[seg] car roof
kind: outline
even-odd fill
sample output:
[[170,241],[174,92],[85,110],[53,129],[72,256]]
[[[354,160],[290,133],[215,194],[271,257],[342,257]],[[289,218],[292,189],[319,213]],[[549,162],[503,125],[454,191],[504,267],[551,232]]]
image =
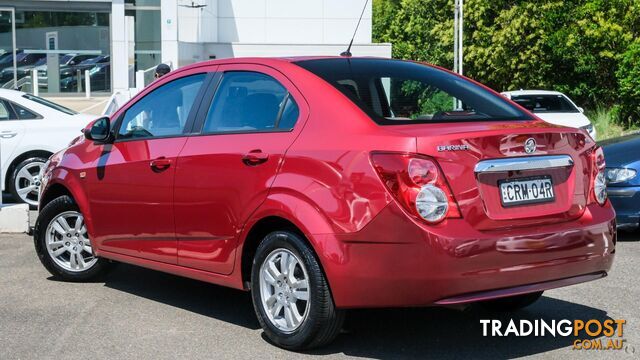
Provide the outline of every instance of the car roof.
[[510,91],[502,92],[502,94],[507,95],[515,96],[532,95],[565,95],[562,93],[557,91],[541,90],[524,90],[520,89],[522,90]]
[[[204,66],[211,66],[227,64],[240,64],[244,63],[270,65],[286,63],[291,63],[299,61],[329,59],[344,59],[347,57],[339,56],[285,56],[281,57],[241,57],[218,59],[203,61],[181,67],[173,71],[181,71]],[[353,59],[365,58],[366,59],[373,59],[396,60],[394,59],[379,57],[350,57]]]
[[20,91],[9,89],[0,89],[0,97],[11,100],[15,101],[17,99],[22,98],[22,97],[25,93]]

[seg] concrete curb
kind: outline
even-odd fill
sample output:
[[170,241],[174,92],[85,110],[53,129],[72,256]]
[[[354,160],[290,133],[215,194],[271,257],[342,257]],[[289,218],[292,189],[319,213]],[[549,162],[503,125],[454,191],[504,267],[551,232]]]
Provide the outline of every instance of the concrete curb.
[[25,204],[2,204],[0,207],[0,233],[28,233],[30,229],[29,218],[29,205]]

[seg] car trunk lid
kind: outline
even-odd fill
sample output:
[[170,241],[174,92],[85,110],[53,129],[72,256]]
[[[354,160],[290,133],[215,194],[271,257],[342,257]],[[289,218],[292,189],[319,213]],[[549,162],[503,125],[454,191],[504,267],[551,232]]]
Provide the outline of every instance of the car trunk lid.
[[[566,221],[582,216],[589,199],[591,160],[590,154],[594,144],[592,140],[579,130],[556,127],[537,121],[493,122],[423,124],[392,126],[396,130],[416,137],[417,152],[435,158],[441,167],[459,205],[463,217],[481,230],[537,225]],[[508,202],[508,196],[514,197],[514,187],[520,187],[520,201]],[[535,149],[524,150],[527,143],[535,143]],[[545,196],[539,197],[541,190],[547,191]],[[552,189],[539,189],[547,185]]]

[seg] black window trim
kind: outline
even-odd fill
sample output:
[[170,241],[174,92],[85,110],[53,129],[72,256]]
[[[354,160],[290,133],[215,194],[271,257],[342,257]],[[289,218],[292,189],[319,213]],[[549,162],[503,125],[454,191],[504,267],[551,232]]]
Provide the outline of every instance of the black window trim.
[[[119,116],[111,127],[114,138],[114,143],[137,141],[146,141],[160,139],[186,137],[193,134],[194,125],[201,105],[204,97],[210,86],[215,73],[203,71],[176,78],[157,87],[134,102],[124,111]],[[130,109],[134,105],[158,89],[178,80],[195,75],[205,75],[205,77],[193,103],[189,112],[185,126],[181,134],[148,137],[124,138],[120,137],[119,131],[126,114]]]
[[[287,101],[293,96],[287,87],[281,82],[273,76],[263,72],[251,69],[241,70],[234,69],[215,72],[214,86],[211,86],[200,105],[198,110],[197,119],[194,125],[193,132],[189,135],[196,136],[236,135],[243,134],[276,133],[282,133],[293,132],[295,126],[299,123],[301,115],[299,114],[297,120],[291,128],[284,128],[264,129],[233,131],[203,132],[206,119],[211,106],[222,82],[225,73],[250,72],[268,76],[276,81],[286,90],[285,99]],[[274,126],[278,125],[282,116],[284,106],[282,106],[278,113]],[[294,97],[294,103],[299,107]],[[283,105],[287,103],[283,101]]]
[[[16,120],[23,120],[27,121],[34,120],[40,120],[44,118],[43,116],[36,112],[21,105],[11,101],[7,100],[4,101],[9,103],[9,104],[12,108],[16,117]],[[16,106],[23,108],[36,116],[35,118],[22,118],[17,114],[19,114],[17,110],[16,111]]]
[[9,101],[3,98],[0,98],[0,102],[2,102],[6,109],[9,115],[9,118],[5,120],[0,120],[0,122],[11,121],[17,121],[21,120],[18,117]]

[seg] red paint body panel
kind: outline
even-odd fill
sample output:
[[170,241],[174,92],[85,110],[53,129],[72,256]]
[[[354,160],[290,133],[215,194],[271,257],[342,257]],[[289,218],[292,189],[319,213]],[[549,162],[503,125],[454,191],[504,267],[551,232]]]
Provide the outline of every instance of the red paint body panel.
[[[318,256],[328,280],[336,305],[341,308],[407,306],[460,303],[517,294],[590,280],[609,271],[615,252],[615,214],[608,201],[603,207],[593,201],[590,157],[595,145],[582,131],[549,125],[539,120],[447,123],[379,126],[342,93],[316,76],[285,59],[229,59],[184,67],[158,80],[129,103],[170,80],[202,71],[249,70],[264,72],[278,79],[291,93],[300,107],[300,117],[292,132],[210,135],[199,135],[101,145],[85,140],[54,156],[43,180],[44,194],[55,184],[67,187],[81,207],[97,255],[226,286],[244,288],[241,262],[247,235],[259,220],[272,216],[286,219],[301,230]],[[460,209],[461,218],[448,218],[433,226],[408,215],[383,184],[369,159],[375,150],[431,156],[439,165]],[[475,174],[474,167],[481,160],[523,156],[523,142],[531,136],[540,144],[533,155],[570,155],[575,164],[565,169],[519,171],[511,173]],[[500,206],[497,180],[540,175],[551,175],[557,200],[552,203],[510,208]],[[269,155],[266,162],[257,166],[246,166],[241,158],[256,148]],[[153,173],[147,162],[162,155],[173,162],[166,172]],[[438,145],[468,145],[468,151],[437,152]]]

